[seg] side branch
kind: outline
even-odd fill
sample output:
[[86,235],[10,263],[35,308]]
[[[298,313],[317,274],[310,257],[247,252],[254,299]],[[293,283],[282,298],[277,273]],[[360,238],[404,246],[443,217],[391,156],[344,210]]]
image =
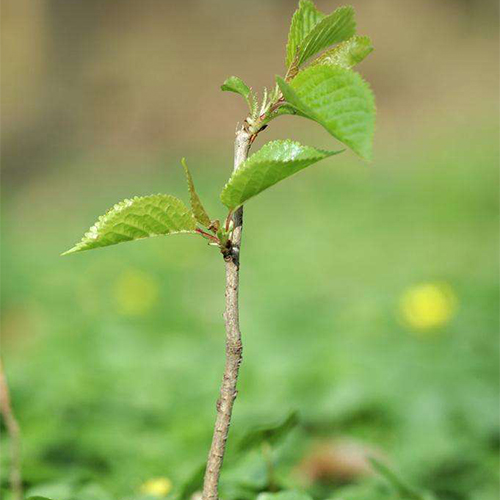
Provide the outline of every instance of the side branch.
[[2,363],[0,359],[0,411],[4,420],[7,431],[10,438],[10,482],[13,498],[16,500],[22,500],[23,494],[21,471],[21,454],[20,429],[12,408],[7,381],[4,372]]
[[[239,258],[241,242],[243,217],[243,208],[241,207],[233,214],[234,228],[232,237],[231,246],[224,255],[226,275],[226,289],[225,293],[226,305],[224,314],[226,334],[226,360],[219,398],[217,402],[217,414],[211,448],[209,453],[203,488],[203,500],[218,500],[218,486],[229,430],[233,406],[237,393],[237,380],[242,357],[242,344],[239,323],[239,308],[238,303],[239,281]],[[243,127],[236,133],[234,163],[234,171],[247,158],[252,136]]]

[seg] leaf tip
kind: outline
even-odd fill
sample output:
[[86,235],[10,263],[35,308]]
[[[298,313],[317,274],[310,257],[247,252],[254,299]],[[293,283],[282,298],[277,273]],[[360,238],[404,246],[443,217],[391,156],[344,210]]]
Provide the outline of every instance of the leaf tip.
[[365,144],[359,147],[355,148],[351,148],[360,158],[368,163],[372,162],[373,156],[373,149],[372,138],[370,138]]
[[283,93],[283,88],[288,86],[287,82],[286,81],[282,76],[278,75],[276,75],[275,79],[278,86]]
[[68,250],[60,254],[61,257],[69,255],[75,253],[79,251],[79,249],[76,245]]

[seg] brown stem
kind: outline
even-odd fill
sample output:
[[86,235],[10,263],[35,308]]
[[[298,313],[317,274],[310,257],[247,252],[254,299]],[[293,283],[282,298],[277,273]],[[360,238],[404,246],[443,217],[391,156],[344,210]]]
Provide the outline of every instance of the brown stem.
[[[224,316],[226,333],[226,360],[219,398],[216,405],[217,413],[213,437],[206,468],[202,500],[218,500],[218,484],[226,446],[233,406],[237,393],[236,389],[239,370],[242,358],[242,345],[239,321],[238,293],[239,289],[239,255],[241,243],[243,216],[243,208],[241,207],[233,214],[234,228],[231,248],[224,255],[226,275],[226,289],[225,293],[226,305]],[[236,170],[247,157],[251,142],[251,136],[243,126],[237,132],[235,141],[234,170]]]
[[10,453],[11,457],[10,470],[10,481],[12,493],[15,500],[22,500],[23,496],[22,480],[21,475],[21,453],[20,430],[18,423],[14,415],[12,407],[7,383],[2,364],[0,359],[0,411],[3,417],[8,434],[10,438]]
[[198,228],[194,230],[196,231],[196,232],[206,238],[209,239],[215,243],[217,243],[218,245],[219,241],[218,238]]
[[233,215],[233,209],[230,209],[227,217],[225,223],[225,229],[227,233],[229,231],[230,223],[231,220]]

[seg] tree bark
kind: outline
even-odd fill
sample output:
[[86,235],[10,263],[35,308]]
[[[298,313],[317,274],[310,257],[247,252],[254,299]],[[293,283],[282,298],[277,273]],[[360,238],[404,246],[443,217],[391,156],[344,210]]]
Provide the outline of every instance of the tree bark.
[[[219,398],[216,405],[217,413],[213,437],[206,468],[204,482],[202,500],[218,500],[218,487],[221,469],[224,457],[234,401],[237,394],[237,382],[239,370],[242,359],[242,345],[239,318],[238,294],[239,290],[239,260],[242,232],[243,210],[241,206],[233,215],[234,228],[230,247],[224,255],[226,278],[226,284],[225,295],[226,303],[224,316],[226,333],[226,360]],[[236,133],[234,157],[234,171],[247,159],[251,143],[251,136],[243,125]]]

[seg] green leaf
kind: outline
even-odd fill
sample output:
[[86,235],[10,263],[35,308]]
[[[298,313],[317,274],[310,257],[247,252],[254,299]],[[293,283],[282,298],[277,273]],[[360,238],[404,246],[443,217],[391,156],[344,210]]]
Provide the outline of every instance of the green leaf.
[[296,491],[284,491],[277,493],[263,493],[258,496],[256,500],[312,500],[312,497],[304,493]]
[[192,212],[178,199],[169,195],[159,194],[125,200],[117,204],[98,220],[83,237],[82,241],[62,255],[113,245],[118,243],[162,235],[181,233],[195,233],[196,223]]
[[431,500],[432,496],[427,495],[429,494],[419,492],[406,484],[397,475],[381,462],[371,457],[369,460],[374,469],[382,476],[386,479],[401,499],[408,500]]
[[211,225],[211,220],[204,208],[198,195],[196,192],[192,177],[188,168],[185,158],[181,160],[186,175],[190,197],[190,202],[194,217],[195,217],[196,221],[207,228]]
[[31,496],[26,499],[27,500],[53,500],[46,497],[40,496]]
[[246,160],[233,174],[225,186],[221,194],[221,200],[229,209],[235,209],[251,198],[278,182],[319,161],[341,151],[325,151],[302,145],[297,142],[279,140],[268,143]]
[[251,110],[253,106],[251,97],[252,93],[251,90],[240,78],[235,76],[231,76],[222,84],[221,89],[223,91],[227,91],[236,93],[241,95],[247,102]]
[[286,63],[287,67],[290,67],[296,57],[298,49],[305,38],[318,22],[325,18],[325,14],[317,10],[313,2],[309,0],[300,0],[299,7],[293,15],[288,37]]
[[277,77],[277,81],[286,101],[304,115],[322,125],[329,133],[348,146],[365,160],[371,158],[375,116],[375,107],[373,95],[368,85],[359,74],[338,66],[314,65],[300,72],[290,83],[286,83],[282,78]]
[[205,462],[196,468],[182,485],[179,493],[177,497],[178,500],[190,500],[194,494],[202,489],[203,485],[203,481],[206,467]]
[[348,69],[356,65],[365,59],[373,50],[372,42],[369,37],[363,36],[355,36],[341,43],[332,49],[326,52],[313,62],[313,64],[337,65]]
[[354,9],[349,6],[339,8],[316,24],[308,34],[300,45],[294,65],[299,67],[311,57],[332,45],[348,39],[355,34],[356,26],[354,15]]
[[336,489],[332,497],[328,497],[328,500],[395,500],[391,492],[385,485],[375,484],[371,481],[367,481],[366,483],[354,484],[342,487]]
[[242,437],[237,446],[238,451],[241,452],[247,451],[256,447],[263,443],[267,443],[274,445],[285,437],[292,429],[296,427],[299,422],[298,414],[296,411],[292,411],[278,422],[273,422],[257,426],[250,430]]

